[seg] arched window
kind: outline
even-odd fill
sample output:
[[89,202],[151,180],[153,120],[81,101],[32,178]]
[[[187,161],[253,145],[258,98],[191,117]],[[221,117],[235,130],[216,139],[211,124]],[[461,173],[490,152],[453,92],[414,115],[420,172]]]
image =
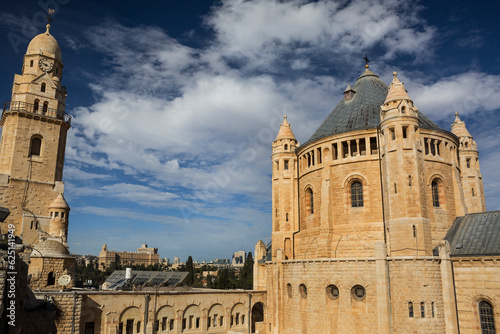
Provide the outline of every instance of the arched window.
[[55,285],[55,276],[53,272],[50,272],[48,275],[47,282],[47,286]]
[[36,112],[38,111],[39,107],[39,101],[37,98],[34,102],[34,105],[33,112],[37,113]]
[[494,334],[496,333],[494,321],[493,308],[491,304],[486,301],[481,301],[479,304],[479,313],[480,317],[481,333],[484,334]]
[[311,188],[308,188],[306,191],[306,211],[313,215],[314,212],[314,203],[313,192]]
[[413,304],[414,303],[410,302],[409,301],[408,306],[409,317],[413,317],[412,318],[414,317]]
[[33,136],[35,137],[32,137],[30,145],[30,156],[40,156],[41,154],[41,150],[42,138],[38,136]]
[[285,151],[288,150],[288,145],[286,144],[285,143],[284,148]]
[[42,113],[45,114],[47,113],[48,109],[48,102],[44,102],[43,105]]
[[351,188],[351,201],[352,207],[363,207],[363,193],[362,184],[358,181],[352,183]]
[[46,85],[47,84],[43,83],[41,85],[41,92],[45,92],[46,90]]
[[439,185],[437,180],[433,180],[432,183],[431,187],[432,189],[432,195],[433,205],[434,207],[438,207],[440,206],[439,195]]
[[420,304],[421,318],[425,318],[425,304],[426,303],[422,302]]

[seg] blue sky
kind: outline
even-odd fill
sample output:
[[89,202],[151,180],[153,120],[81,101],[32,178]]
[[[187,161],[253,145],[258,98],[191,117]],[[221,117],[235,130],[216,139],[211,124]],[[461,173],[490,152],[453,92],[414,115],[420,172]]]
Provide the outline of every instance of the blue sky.
[[255,243],[271,235],[271,210],[270,165],[271,143],[278,130],[283,114],[287,114],[298,142],[305,142],[340,100],[347,84],[353,84],[364,69],[363,54],[369,54],[371,69],[389,84],[395,69],[418,108],[448,131],[457,110],[478,144],[488,210],[500,209],[500,184],[497,172],[500,161],[500,75],[498,2],[482,1],[480,7],[469,1],[436,1],[410,2],[389,0],[343,1],[208,0],[190,1],[86,1],[68,0],[22,1],[0,3],[0,36],[2,40],[0,93],[5,101],[9,100],[14,74],[20,72],[24,52],[30,39],[44,30],[45,3],[57,9],[51,31],[61,46],[65,68],[62,82],[68,88],[67,112],[73,115],[73,126],[68,136],[64,177],[66,184],[65,196],[71,207],[69,234],[69,246],[72,253],[97,255],[104,242],[113,250],[134,250],[144,242],[158,248],[162,257],[207,260],[230,257],[237,250],[253,251]]

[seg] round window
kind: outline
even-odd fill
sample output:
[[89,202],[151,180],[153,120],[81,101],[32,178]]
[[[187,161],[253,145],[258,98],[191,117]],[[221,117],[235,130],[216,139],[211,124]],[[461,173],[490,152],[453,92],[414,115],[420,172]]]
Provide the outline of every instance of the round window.
[[287,284],[287,289],[288,297],[291,298],[292,298],[292,287],[290,283]]
[[339,290],[337,286],[333,285],[329,285],[328,287],[327,285],[326,291],[328,298],[330,298],[332,300],[336,300],[339,296]]
[[303,284],[302,283],[299,287],[299,292],[302,298],[307,298],[307,287]]
[[351,294],[354,300],[360,301],[364,300],[366,296],[366,292],[364,287],[360,285],[355,285],[351,290]]

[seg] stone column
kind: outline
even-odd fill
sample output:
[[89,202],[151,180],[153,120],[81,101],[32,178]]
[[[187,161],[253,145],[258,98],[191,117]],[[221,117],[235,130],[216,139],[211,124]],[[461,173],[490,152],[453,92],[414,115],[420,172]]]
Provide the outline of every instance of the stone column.
[[389,292],[389,283],[387,259],[387,251],[386,246],[383,241],[378,241],[375,246],[376,273],[377,285],[377,303],[378,325],[378,333],[391,333],[392,321]]
[[439,256],[441,260],[440,266],[441,270],[441,276],[443,296],[444,315],[446,326],[446,334],[453,334],[458,333],[455,292],[454,290],[452,266],[450,255],[450,246],[447,240],[443,240],[438,244]]

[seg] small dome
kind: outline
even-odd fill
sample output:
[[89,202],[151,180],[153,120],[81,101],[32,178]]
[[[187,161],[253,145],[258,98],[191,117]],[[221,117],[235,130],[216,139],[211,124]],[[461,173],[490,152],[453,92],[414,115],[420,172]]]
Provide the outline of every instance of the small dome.
[[64,257],[69,256],[69,252],[67,248],[60,242],[52,238],[51,238],[40,241],[40,242],[36,244],[31,254],[31,257]]
[[63,194],[61,193],[52,203],[49,207],[49,209],[59,209],[70,210],[70,208],[64,198]]
[[29,44],[27,50],[27,54],[39,54],[41,53],[48,56],[53,56],[57,60],[61,61],[62,59],[61,50],[58,43],[54,37],[49,33],[50,26],[51,25],[47,24],[47,31],[34,37]]

